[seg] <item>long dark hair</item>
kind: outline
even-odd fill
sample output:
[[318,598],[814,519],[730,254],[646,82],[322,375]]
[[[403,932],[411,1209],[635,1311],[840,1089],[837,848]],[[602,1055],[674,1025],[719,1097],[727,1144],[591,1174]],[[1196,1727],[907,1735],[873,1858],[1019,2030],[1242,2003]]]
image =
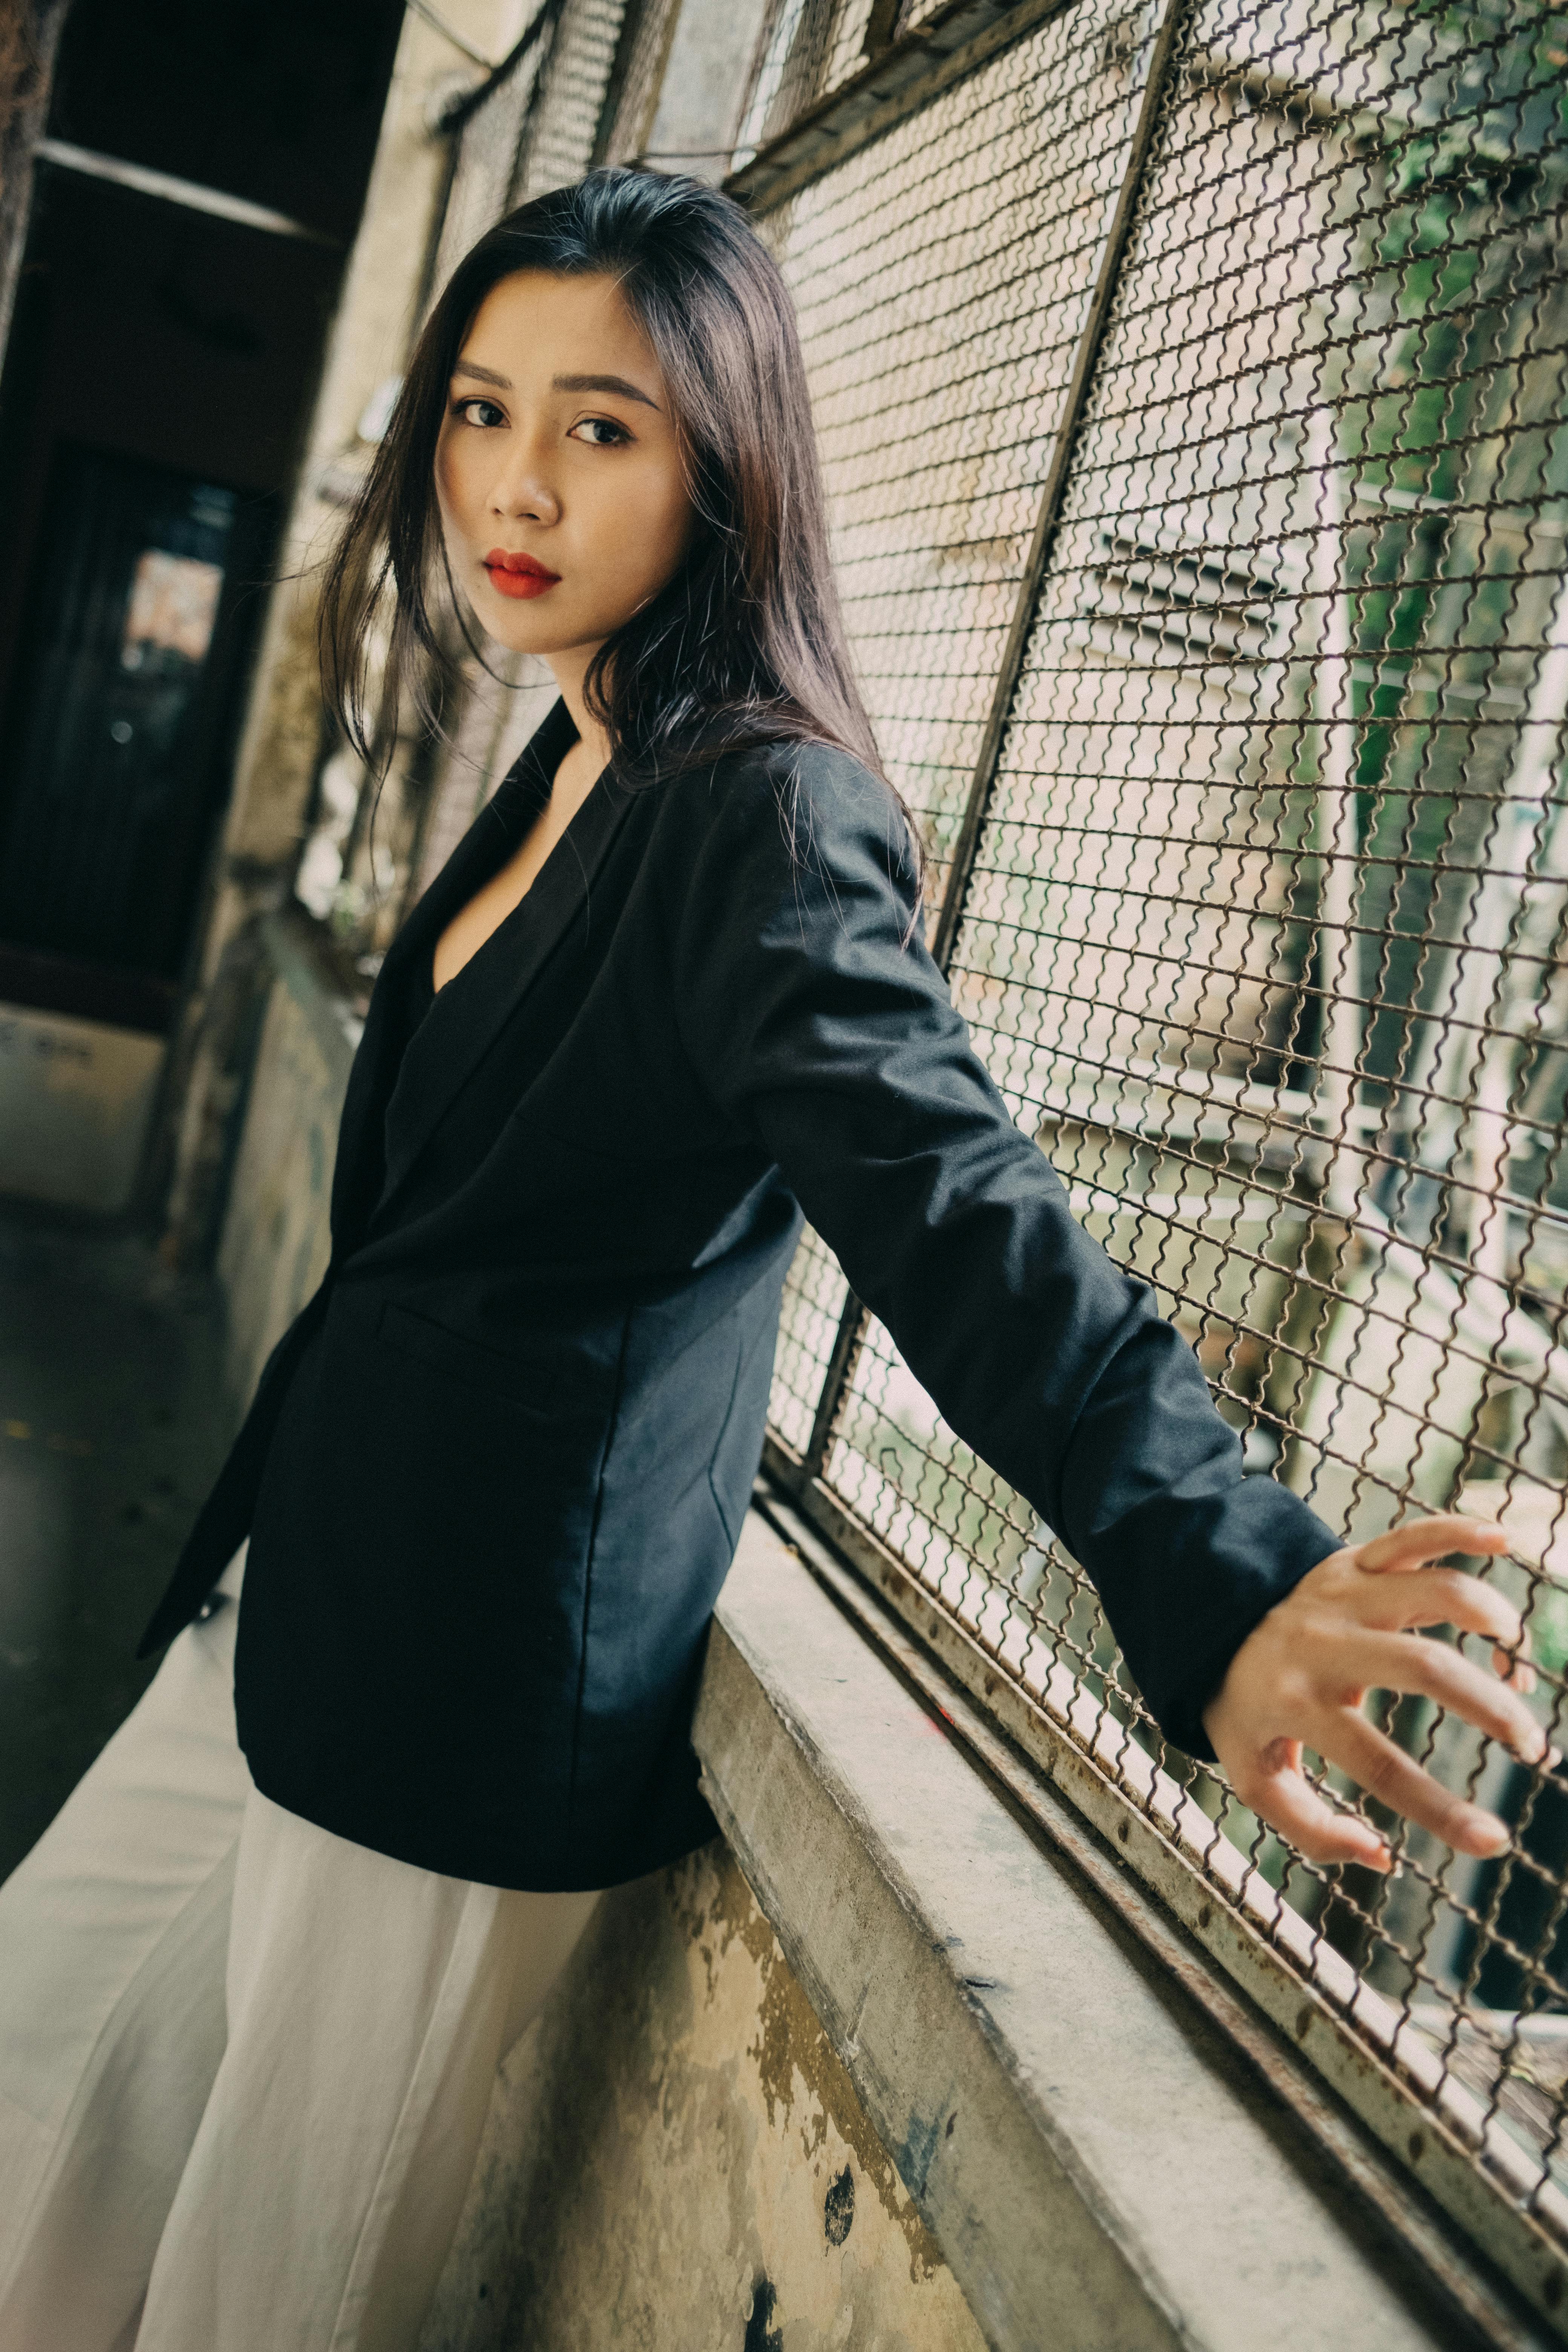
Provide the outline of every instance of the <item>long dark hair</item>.
[[[677,421],[698,527],[679,572],[603,646],[587,673],[587,701],[627,780],[647,780],[742,743],[795,740],[834,743],[880,774],[876,741],[853,675],[829,558],[824,497],[794,308],[779,270],[738,205],[691,177],[609,167],[521,206],[488,231],[458,266],[430,313],[392,419],[328,571],[319,621],[325,692],[350,740],[374,767],[374,747],[389,743],[401,696],[436,722],[442,678],[454,664],[429,601],[437,579],[450,588],[435,484],[435,459],[453,367],[478,308],[496,282],[518,271],[612,276],[658,361]],[[393,595],[390,644],[373,709],[371,644],[390,588]]]

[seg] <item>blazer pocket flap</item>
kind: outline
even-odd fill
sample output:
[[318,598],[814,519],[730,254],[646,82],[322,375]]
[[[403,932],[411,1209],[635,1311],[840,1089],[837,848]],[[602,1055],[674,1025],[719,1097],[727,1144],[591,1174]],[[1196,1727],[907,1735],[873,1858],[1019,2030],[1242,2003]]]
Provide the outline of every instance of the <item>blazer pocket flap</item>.
[[510,1399],[552,1415],[582,1410],[585,1402],[581,1367],[518,1358],[453,1330],[395,1302],[384,1305],[377,1328],[379,1339],[465,1386]]

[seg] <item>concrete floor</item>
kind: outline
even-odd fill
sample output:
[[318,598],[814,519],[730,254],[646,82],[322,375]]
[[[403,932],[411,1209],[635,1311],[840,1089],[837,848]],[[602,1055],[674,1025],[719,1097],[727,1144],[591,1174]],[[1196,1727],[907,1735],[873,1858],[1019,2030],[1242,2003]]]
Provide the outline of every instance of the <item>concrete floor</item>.
[[17,1211],[0,1211],[0,1878],[26,1851],[142,1690],[153,1668],[134,1662],[133,1649],[224,1453],[235,1420],[222,1381],[219,1317],[213,1286],[171,1276],[144,1238],[64,1229]]

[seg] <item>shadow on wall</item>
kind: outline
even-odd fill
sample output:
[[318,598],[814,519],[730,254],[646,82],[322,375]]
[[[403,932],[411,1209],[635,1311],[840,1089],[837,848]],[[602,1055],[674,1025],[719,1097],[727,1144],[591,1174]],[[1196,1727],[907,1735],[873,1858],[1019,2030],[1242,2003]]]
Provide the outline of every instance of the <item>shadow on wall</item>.
[[599,2352],[679,2344],[684,2352],[982,2352],[983,2337],[734,1861],[718,1842],[681,1864],[605,1897],[569,1973],[504,2065],[461,2231],[421,2342],[421,2352]]

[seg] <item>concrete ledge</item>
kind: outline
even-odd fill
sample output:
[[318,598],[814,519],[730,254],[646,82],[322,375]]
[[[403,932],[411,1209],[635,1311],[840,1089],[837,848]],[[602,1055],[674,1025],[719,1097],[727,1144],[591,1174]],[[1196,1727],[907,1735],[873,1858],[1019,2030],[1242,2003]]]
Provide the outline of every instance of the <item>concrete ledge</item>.
[[1418,2346],[1547,2341],[1486,2288],[1464,2312],[1384,2231],[1268,2081],[1032,1822],[1020,1817],[921,1696],[879,1654],[793,1549],[753,1511],[718,1612],[694,1731],[710,1802],[853,2084],[991,2344],[1003,2352],[1129,2352],[1142,2347],[1328,2347],[1339,2352],[1412,2352]]

